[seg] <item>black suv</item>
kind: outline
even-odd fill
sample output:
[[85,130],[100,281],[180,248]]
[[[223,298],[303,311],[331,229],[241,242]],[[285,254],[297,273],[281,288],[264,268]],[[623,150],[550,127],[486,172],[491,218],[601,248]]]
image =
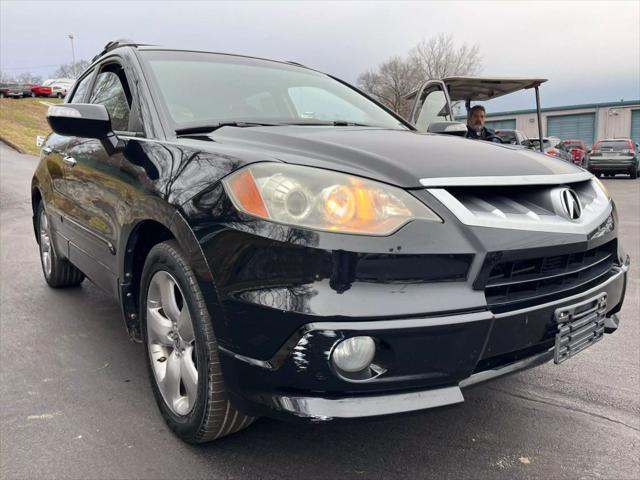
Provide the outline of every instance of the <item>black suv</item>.
[[53,288],[78,286],[87,277],[119,300],[129,337],[144,344],[152,388],[163,416],[175,433],[188,442],[205,442],[240,430],[262,415],[318,421],[392,414],[463,402],[461,388],[548,361],[562,362],[617,329],[629,261],[618,243],[616,210],[604,186],[589,173],[573,165],[536,152],[446,135],[424,134],[353,87],[333,77],[296,64],[232,55],[112,43],[93,62],[60,105],[51,106],[47,118],[54,132],[47,139],[32,183],[33,221],[46,281]]

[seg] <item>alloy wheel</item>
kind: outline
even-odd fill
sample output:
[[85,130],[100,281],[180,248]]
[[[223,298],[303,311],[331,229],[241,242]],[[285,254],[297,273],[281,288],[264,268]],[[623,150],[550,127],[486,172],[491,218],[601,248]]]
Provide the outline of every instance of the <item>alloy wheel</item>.
[[52,250],[50,232],[48,219],[44,210],[42,208],[40,215],[39,223],[40,245],[41,260],[47,277],[51,277],[52,267]]
[[146,318],[148,350],[156,382],[164,400],[174,414],[182,416],[186,415],[194,408],[198,391],[198,376],[194,330],[186,300],[175,278],[163,269],[155,273],[151,279],[147,293]]

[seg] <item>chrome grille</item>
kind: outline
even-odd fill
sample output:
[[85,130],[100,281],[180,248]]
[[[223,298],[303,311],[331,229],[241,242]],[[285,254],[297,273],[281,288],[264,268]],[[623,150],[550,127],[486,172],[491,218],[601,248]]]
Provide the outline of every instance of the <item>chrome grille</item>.
[[[575,233],[580,232],[588,233],[602,223],[611,213],[610,200],[595,181],[590,180],[564,185],[521,185],[469,186],[437,188],[427,190],[447,207],[463,224],[475,226],[540,231],[567,232]],[[568,218],[561,201],[561,192],[569,187],[576,193],[582,207],[580,218]]]

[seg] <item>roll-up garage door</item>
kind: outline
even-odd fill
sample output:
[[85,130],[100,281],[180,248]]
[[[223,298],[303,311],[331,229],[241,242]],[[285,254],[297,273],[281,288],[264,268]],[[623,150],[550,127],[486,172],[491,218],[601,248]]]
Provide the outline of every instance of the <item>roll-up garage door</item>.
[[516,129],[516,119],[507,119],[505,120],[487,120],[484,125],[489,128],[494,130],[499,129]]
[[632,110],[631,115],[631,131],[630,135],[632,139],[636,142],[640,143],[640,109],[636,110]]
[[586,145],[591,145],[595,138],[595,113],[585,113],[581,114],[547,116],[547,136],[555,136],[561,139],[580,139],[584,141]]

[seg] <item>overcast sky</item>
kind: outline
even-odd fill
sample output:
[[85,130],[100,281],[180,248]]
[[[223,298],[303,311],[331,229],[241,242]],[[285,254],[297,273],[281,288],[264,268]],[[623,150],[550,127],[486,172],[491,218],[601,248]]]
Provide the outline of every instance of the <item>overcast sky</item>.
[[[457,43],[478,44],[483,60],[483,74],[544,77],[550,80],[542,89],[542,106],[640,99],[640,0],[595,2],[579,1],[407,2],[174,2],[144,1],[140,2],[58,1],[37,2],[0,0],[0,68],[9,75],[29,71],[47,77],[61,64],[71,62],[70,33],[75,35],[76,59],[90,59],[111,39],[128,38],[139,42],[251,55],[299,62],[354,82],[360,73],[395,55],[404,55],[419,41],[442,32],[452,34]],[[491,102],[492,111],[534,107],[533,93],[513,95]]]

